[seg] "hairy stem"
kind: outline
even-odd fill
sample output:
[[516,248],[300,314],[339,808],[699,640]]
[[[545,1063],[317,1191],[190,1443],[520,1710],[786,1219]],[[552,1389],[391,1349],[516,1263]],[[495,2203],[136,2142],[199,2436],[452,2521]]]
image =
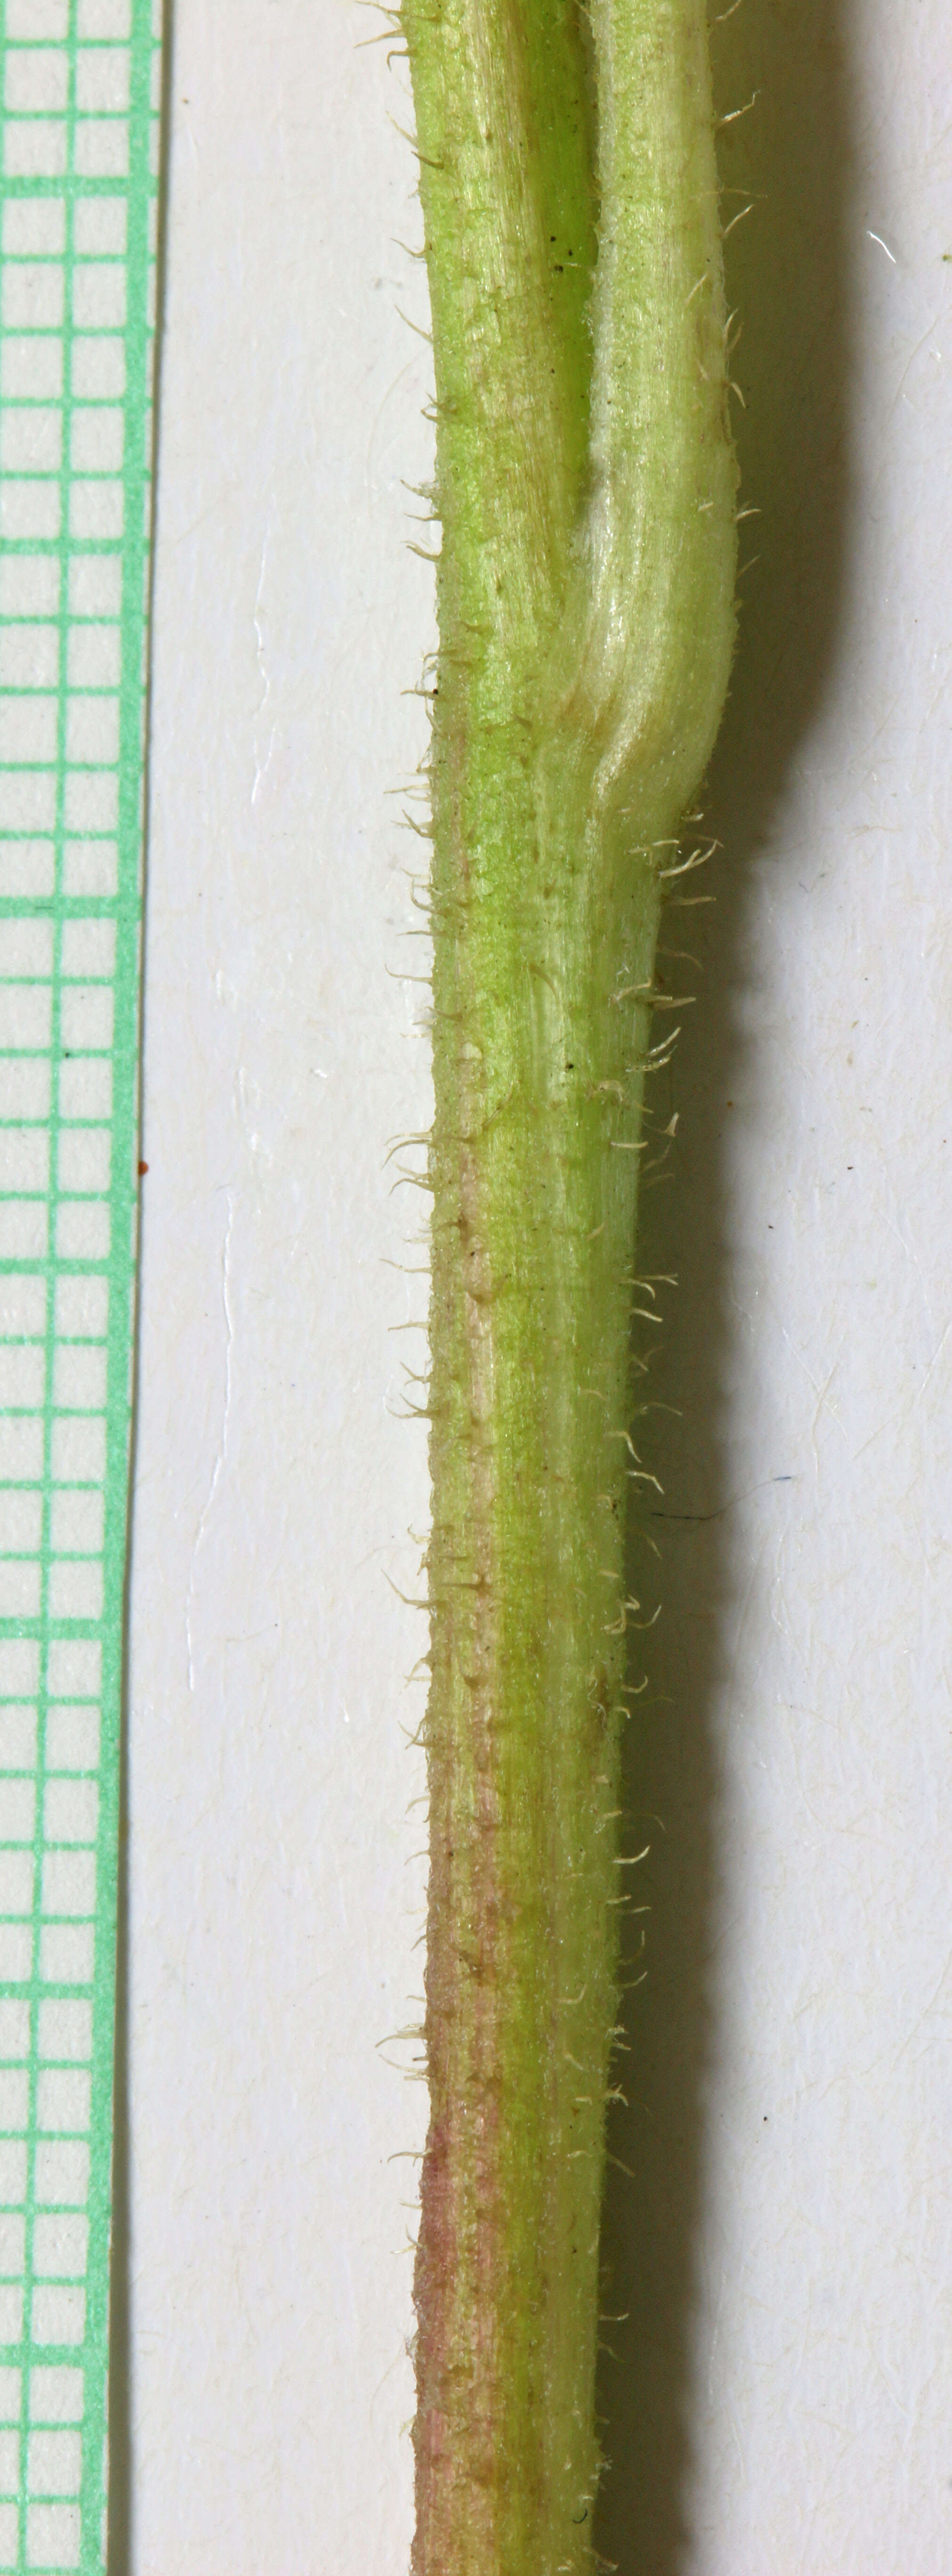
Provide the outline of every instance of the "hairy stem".
[[417,121],[436,368],[440,660],[433,712],[433,1048],[431,1390],[431,1681],[426,1724],[431,1817],[426,2036],[431,2102],[417,2269],[416,2576],[574,2576],[590,2567],[598,2456],[593,2417],[604,2117],[628,1861],[615,1824],[626,1627],[643,1614],[622,1592],[625,1497],[639,1465],[630,1437],[627,1359],[643,1082],[651,1042],[653,965],[662,882],[716,732],[731,654],[735,476],[726,415],[720,240],[704,13],[699,0],[595,0],[589,18],[567,0],[403,0]]

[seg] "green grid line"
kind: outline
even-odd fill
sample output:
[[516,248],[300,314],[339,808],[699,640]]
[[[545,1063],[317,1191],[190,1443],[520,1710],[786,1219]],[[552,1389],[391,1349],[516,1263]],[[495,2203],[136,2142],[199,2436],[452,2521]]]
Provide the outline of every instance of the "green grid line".
[[128,1478],[136,1170],[147,532],[161,11],[156,0],[0,0],[0,2570],[98,2571],[105,2559],[105,2467],[120,1699]]

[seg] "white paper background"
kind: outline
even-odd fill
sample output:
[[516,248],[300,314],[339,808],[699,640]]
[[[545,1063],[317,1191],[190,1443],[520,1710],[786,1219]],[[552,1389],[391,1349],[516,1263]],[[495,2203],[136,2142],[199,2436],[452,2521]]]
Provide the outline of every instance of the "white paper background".
[[[952,2561],[952,1932],[949,1893],[952,959],[949,869],[952,78],[940,0],[748,0],[718,42],[722,108],[760,90],[724,175],[758,197],[732,260],[752,555],[740,658],[712,790],[717,908],[673,915],[670,942],[702,960],[698,991],[663,1105],[681,1111],[673,1174],[647,1215],[646,1266],[680,1274],[652,1393],[684,1413],[650,1417],[666,1522],[647,1716],[632,1737],[629,1795],[651,1831],[649,1983],[632,2001],[631,2104],[610,2218],[619,2362],[604,2381],[614,2467],[604,2545],[630,2576],[933,2576]],[[133,2576],[405,2576],[410,2538],[410,2260],[406,2244],[425,2097],[392,2070],[421,1982],[419,1688],[404,1683],[425,1638],[386,1580],[413,1594],[427,1497],[422,1430],[397,1422],[426,1284],[395,1271],[426,1208],[384,1162],[392,1138],[426,1126],[428,1073],[409,878],[423,853],[397,819],[425,734],[414,688],[431,635],[430,574],[405,548],[411,484],[428,472],[428,352],[396,310],[425,321],[425,284],[396,243],[418,238],[404,89],[370,14],[326,0],[176,0],[156,593],[146,1000],[144,1246],[131,1627],[128,2087],[120,2121],[120,2318],[127,2308],[131,2400],[119,2389],[114,2565]]]

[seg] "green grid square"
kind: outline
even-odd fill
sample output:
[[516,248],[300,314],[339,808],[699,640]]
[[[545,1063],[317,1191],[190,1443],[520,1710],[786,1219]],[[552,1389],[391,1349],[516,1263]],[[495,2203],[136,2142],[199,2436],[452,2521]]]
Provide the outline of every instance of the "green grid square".
[[143,726],[161,13],[153,0],[0,0],[0,2568],[95,2571],[103,2565],[120,1695],[129,1449],[142,859]]

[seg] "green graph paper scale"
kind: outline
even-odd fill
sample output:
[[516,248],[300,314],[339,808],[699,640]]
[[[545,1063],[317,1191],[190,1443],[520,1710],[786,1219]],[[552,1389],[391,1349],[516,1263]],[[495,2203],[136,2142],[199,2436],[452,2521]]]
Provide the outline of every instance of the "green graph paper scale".
[[161,12],[153,0],[0,0],[0,2570],[97,2571],[104,2563],[119,1737],[135,1236],[145,626]]

